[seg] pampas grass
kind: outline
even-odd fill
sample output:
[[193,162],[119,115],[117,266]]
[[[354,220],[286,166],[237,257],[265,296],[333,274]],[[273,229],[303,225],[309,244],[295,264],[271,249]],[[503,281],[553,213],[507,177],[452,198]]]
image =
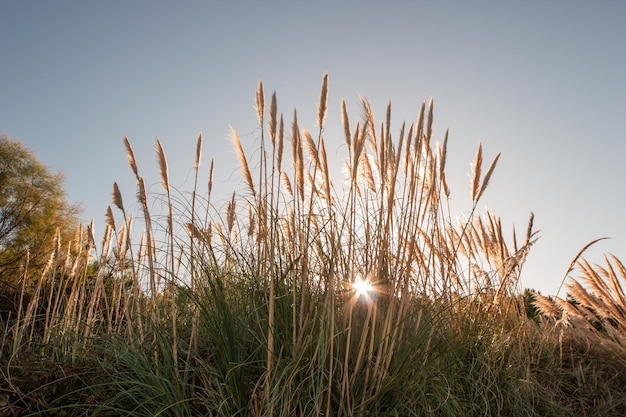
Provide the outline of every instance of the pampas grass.
[[[5,383],[0,399],[9,398],[10,407],[0,401],[0,411],[91,414],[256,416],[305,415],[443,415],[618,415],[626,409],[622,374],[626,374],[625,266],[614,256],[606,256],[604,266],[592,265],[578,254],[565,275],[578,271],[579,277],[570,281],[566,299],[520,290],[522,268],[537,239],[532,212],[521,236],[494,213],[478,209],[500,157],[498,153],[484,172],[482,143],[478,146],[471,172],[469,214],[456,221],[448,201],[454,193],[447,180],[448,130],[440,143],[434,136],[434,100],[423,101],[414,122],[394,127],[391,101],[387,103],[383,120],[377,123],[372,105],[364,98],[359,99],[360,120],[350,122],[346,100],[341,100],[339,138],[331,137],[328,73],[323,76],[315,117],[316,131],[301,127],[295,109],[287,133],[275,92],[267,108],[262,81],[255,92],[255,111],[260,133],[258,161],[252,160],[234,127],[230,131],[244,183],[225,200],[213,201],[214,159],[209,166],[205,192],[198,184],[202,162],[202,133],[196,139],[193,188],[189,195],[171,187],[166,152],[158,138],[155,147],[163,195],[149,195],[129,139],[123,138],[129,166],[136,178],[140,216],[126,210],[118,183],[113,182],[112,205],[123,214],[118,222],[111,207],[106,208],[103,238],[98,248],[94,239],[94,224],[79,228],[73,242],[59,242],[43,274],[32,278],[26,254],[17,311],[5,321],[1,360]],[[52,358],[65,370],[90,369],[58,396],[44,384],[23,395],[30,380],[18,377],[19,370],[43,355]],[[336,179],[335,158],[343,158],[346,179]],[[361,293],[353,285],[365,281],[371,288]],[[165,217],[150,213],[161,204]],[[334,155],[330,149],[345,149],[345,155]],[[138,227],[144,228],[137,238],[130,232]]]

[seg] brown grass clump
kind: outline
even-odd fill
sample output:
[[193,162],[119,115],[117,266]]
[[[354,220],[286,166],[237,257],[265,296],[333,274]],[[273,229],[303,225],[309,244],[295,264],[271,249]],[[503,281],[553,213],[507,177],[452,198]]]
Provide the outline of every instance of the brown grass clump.
[[578,339],[590,339],[595,343],[600,343],[620,352],[626,347],[626,300],[622,283],[626,278],[626,268],[614,255],[604,257],[605,266],[597,265],[591,265],[586,259],[582,258],[575,264],[581,274],[578,279],[571,278],[567,287],[568,291],[566,300],[557,297],[551,300],[539,295],[536,296],[535,305],[543,315],[558,325],[585,331]]

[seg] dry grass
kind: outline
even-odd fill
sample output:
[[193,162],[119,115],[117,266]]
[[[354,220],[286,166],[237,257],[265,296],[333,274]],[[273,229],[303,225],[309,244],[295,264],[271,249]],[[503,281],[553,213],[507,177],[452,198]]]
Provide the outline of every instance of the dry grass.
[[574,328],[578,331],[585,329],[584,335],[578,338],[590,340],[590,343],[597,343],[608,346],[616,354],[622,355],[626,340],[626,301],[622,284],[626,279],[626,270],[620,260],[611,255],[604,258],[605,266],[597,265],[591,265],[585,258],[580,258],[571,269],[573,271],[577,265],[580,275],[576,280],[572,278],[567,286],[568,290],[567,300],[557,297],[551,299],[538,295],[535,304],[539,311],[550,320],[564,332]]
[[[362,119],[351,125],[345,100],[340,103],[345,147],[345,181],[338,180],[329,165],[326,133],[329,77],[324,74],[317,109],[315,132],[300,127],[295,110],[288,138],[274,92],[268,109],[262,82],[256,93],[256,116],[261,129],[259,162],[251,160],[234,127],[231,134],[245,186],[219,207],[212,202],[214,163],[211,159],[206,193],[199,190],[198,179],[202,153],[202,135],[196,139],[193,192],[181,198],[170,185],[166,153],[158,139],[155,146],[164,196],[150,200],[129,139],[124,139],[129,165],[136,178],[140,215],[127,213],[118,184],[113,184],[112,201],[121,219],[108,207],[102,244],[96,252],[92,224],[71,242],[59,242],[43,274],[32,279],[26,258],[17,315],[2,325],[10,336],[0,358],[10,371],[34,351],[75,367],[96,363],[86,385],[62,399],[43,404],[21,395],[17,377],[3,375],[9,387],[1,393],[24,410],[71,410],[82,413],[254,415],[573,415],[592,411],[591,402],[569,403],[575,385],[586,378],[597,378],[597,387],[612,367],[626,370],[624,356],[626,297],[621,283],[626,277],[626,268],[614,257],[607,257],[605,267],[578,262],[582,277],[569,285],[570,300],[534,295],[534,306],[540,314],[529,317],[519,284],[523,265],[537,237],[532,213],[522,239],[515,231],[507,242],[500,217],[477,209],[500,157],[499,153],[484,172],[482,144],[478,146],[473,167],[470,195],[471,213],[462,220],[453,222],[448,202],[451,194],[446,175],[448,131],[440,144],[433,137],[434,104],[423,102],[415,123],[401,125],[397,141],[393,139],[391,102],[379,123],[367,99],[360,99]],[[593,344],[595,359],[611,354],[614,362],[586,362],[576,353]],[[602,405],[598,410],[623,410],[626,394]],[[373,288],[360,296],[352,285],[366,280]],[[620,379],[613,379],[602,399],[611,398]],[[143,232],[138,240],[130,234],[140,221]],[[160,204],[164,217],[150,214]],[[285,156],[285,140],[292,151]]]

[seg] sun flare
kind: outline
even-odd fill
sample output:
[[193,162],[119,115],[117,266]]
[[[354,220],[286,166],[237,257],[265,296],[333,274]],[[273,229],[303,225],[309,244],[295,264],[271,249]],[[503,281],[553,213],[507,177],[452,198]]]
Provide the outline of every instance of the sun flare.
[[373,290],[373,286],[372,285],[369,281],[361,279],[362,278],[357,278],[353,284],[352,285],[352,286],[355,291],[356,298],[357,297],[365,296],[369,296]]

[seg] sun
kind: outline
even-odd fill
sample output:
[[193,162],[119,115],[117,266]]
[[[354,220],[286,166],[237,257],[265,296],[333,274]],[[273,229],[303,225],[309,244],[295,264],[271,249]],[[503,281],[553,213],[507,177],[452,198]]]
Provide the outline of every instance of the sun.
[[359,298],[362,296],[365,296],[369,297],[372,292],[373,292],[373,288],[372,284],[368,281],[362,279],[358,277],[352,285],[353,290],[354,289],[356,297]]

